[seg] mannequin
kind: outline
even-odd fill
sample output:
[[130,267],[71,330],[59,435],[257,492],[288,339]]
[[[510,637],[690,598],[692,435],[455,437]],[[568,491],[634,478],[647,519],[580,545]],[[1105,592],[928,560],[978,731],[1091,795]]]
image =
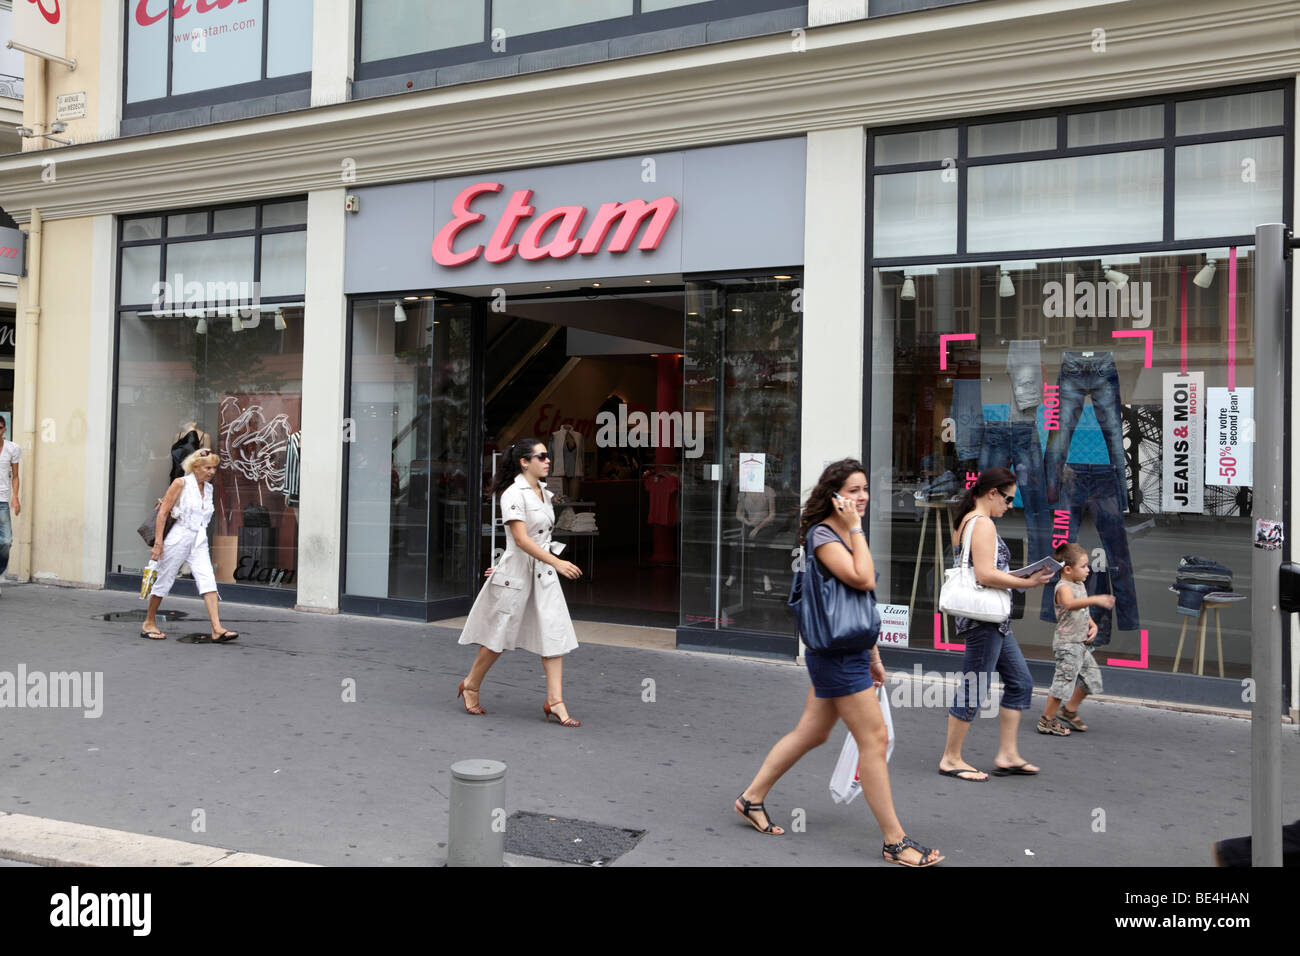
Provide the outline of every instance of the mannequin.
[[552,467],[551,476],[563,478],[565,496],[571,500],[577,500],[583,473],[583,435],[566,422],[552,435],[551,452]]

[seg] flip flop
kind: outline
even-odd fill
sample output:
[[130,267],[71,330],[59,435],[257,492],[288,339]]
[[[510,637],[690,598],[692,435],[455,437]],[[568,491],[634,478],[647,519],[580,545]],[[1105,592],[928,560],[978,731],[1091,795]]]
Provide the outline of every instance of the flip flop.
[[1026,762],[1015,766],[1004,768],[995,765],[992,771],[993,774],[999,777],[1013,775],[1026,775],[1030,776],[1037,775],[1041,771],[1029,771],[1024,769],[1028,764]]
[[212,642],[221,643],[232,641],[238,638],[238,632],[226,630],[220,637],[214,639],[209,638]]
[[976,769],[964,768],[958,768],[951,770],[945,770],[939,767],[939,773],[942,775],[955,778],[964,782],[969,782],[978,783],[987,782],[987,775],[982,778],[963,777],[961,774],[965,773],[969,774],[974,773],[976,774],[984,772]]
[[143,630],[141,631],[139,637],[152,640],[165,640],[166,636],[162,631],[154,629],[154,631],[150,632]]

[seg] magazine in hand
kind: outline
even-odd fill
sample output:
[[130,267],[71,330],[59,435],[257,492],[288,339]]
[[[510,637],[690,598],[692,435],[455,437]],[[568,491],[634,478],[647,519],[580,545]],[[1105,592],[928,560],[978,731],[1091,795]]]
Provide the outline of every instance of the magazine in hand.
[[1009,573],[1015,576],[1027,578],[1031,577],[1039,571],[1043,569],[1049,569],[1054,573],[1064,567],[1063,563],[1050,556],[1048,556],[1022,568],[1009,571]]

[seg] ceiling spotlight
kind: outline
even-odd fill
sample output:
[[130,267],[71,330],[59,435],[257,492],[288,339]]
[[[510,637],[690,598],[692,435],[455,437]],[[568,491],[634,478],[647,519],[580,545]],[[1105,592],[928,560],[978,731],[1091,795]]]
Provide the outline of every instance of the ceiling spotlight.
[[773,278],[779,280],[788,280],[792,279],[792,275],[774,275]]
[[284,314],[282,309],[278,308],[275,311],[274,326],[277,331],[284,331],[287,327],[287,325]]
[[405,310],[399,301],[394,305],[393,319],[395,323],[403,323],[407,321],[407,316]]
[[1125,273],[1113,269],[1103,263],[1102,267],[1106,280],[1112,283],[1118,288],[1123,288],[1129,280],[1129,276]]
[[903,282],[900,294],[900,298],[905,301],[912,301],[916,299],[916,294],[914,282],[911,276],[905,273]]
[[1000,271],[999,290],[999,297],[1011,297],[1015,295],[1015,288],[1008,272],[1005,269]]
[[200,317],[195,328],[195,333],[198,335],[205,335],[208,331],[208,325],[205,317]]
[[1206,264],[1200,269],[1194,278],[1193,283],[1197,286],[1204,289],[1208,289],[1213,282],[1217,269],[1216,260],[1213,258],[1207,258]]

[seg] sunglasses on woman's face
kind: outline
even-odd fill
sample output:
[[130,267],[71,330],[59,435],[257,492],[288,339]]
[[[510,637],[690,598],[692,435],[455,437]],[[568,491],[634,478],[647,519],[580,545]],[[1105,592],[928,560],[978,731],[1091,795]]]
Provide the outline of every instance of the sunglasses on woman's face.
[[1009,495],[1005,493],[999,492],[999,493],[1005,502],[1008,506],[1012,505],[1015,499],[1015,494]]
[[536,459],[540,461],[545,461],[549,459],[549,453],[544,452],[531,455],[527,457],[531,459]]

